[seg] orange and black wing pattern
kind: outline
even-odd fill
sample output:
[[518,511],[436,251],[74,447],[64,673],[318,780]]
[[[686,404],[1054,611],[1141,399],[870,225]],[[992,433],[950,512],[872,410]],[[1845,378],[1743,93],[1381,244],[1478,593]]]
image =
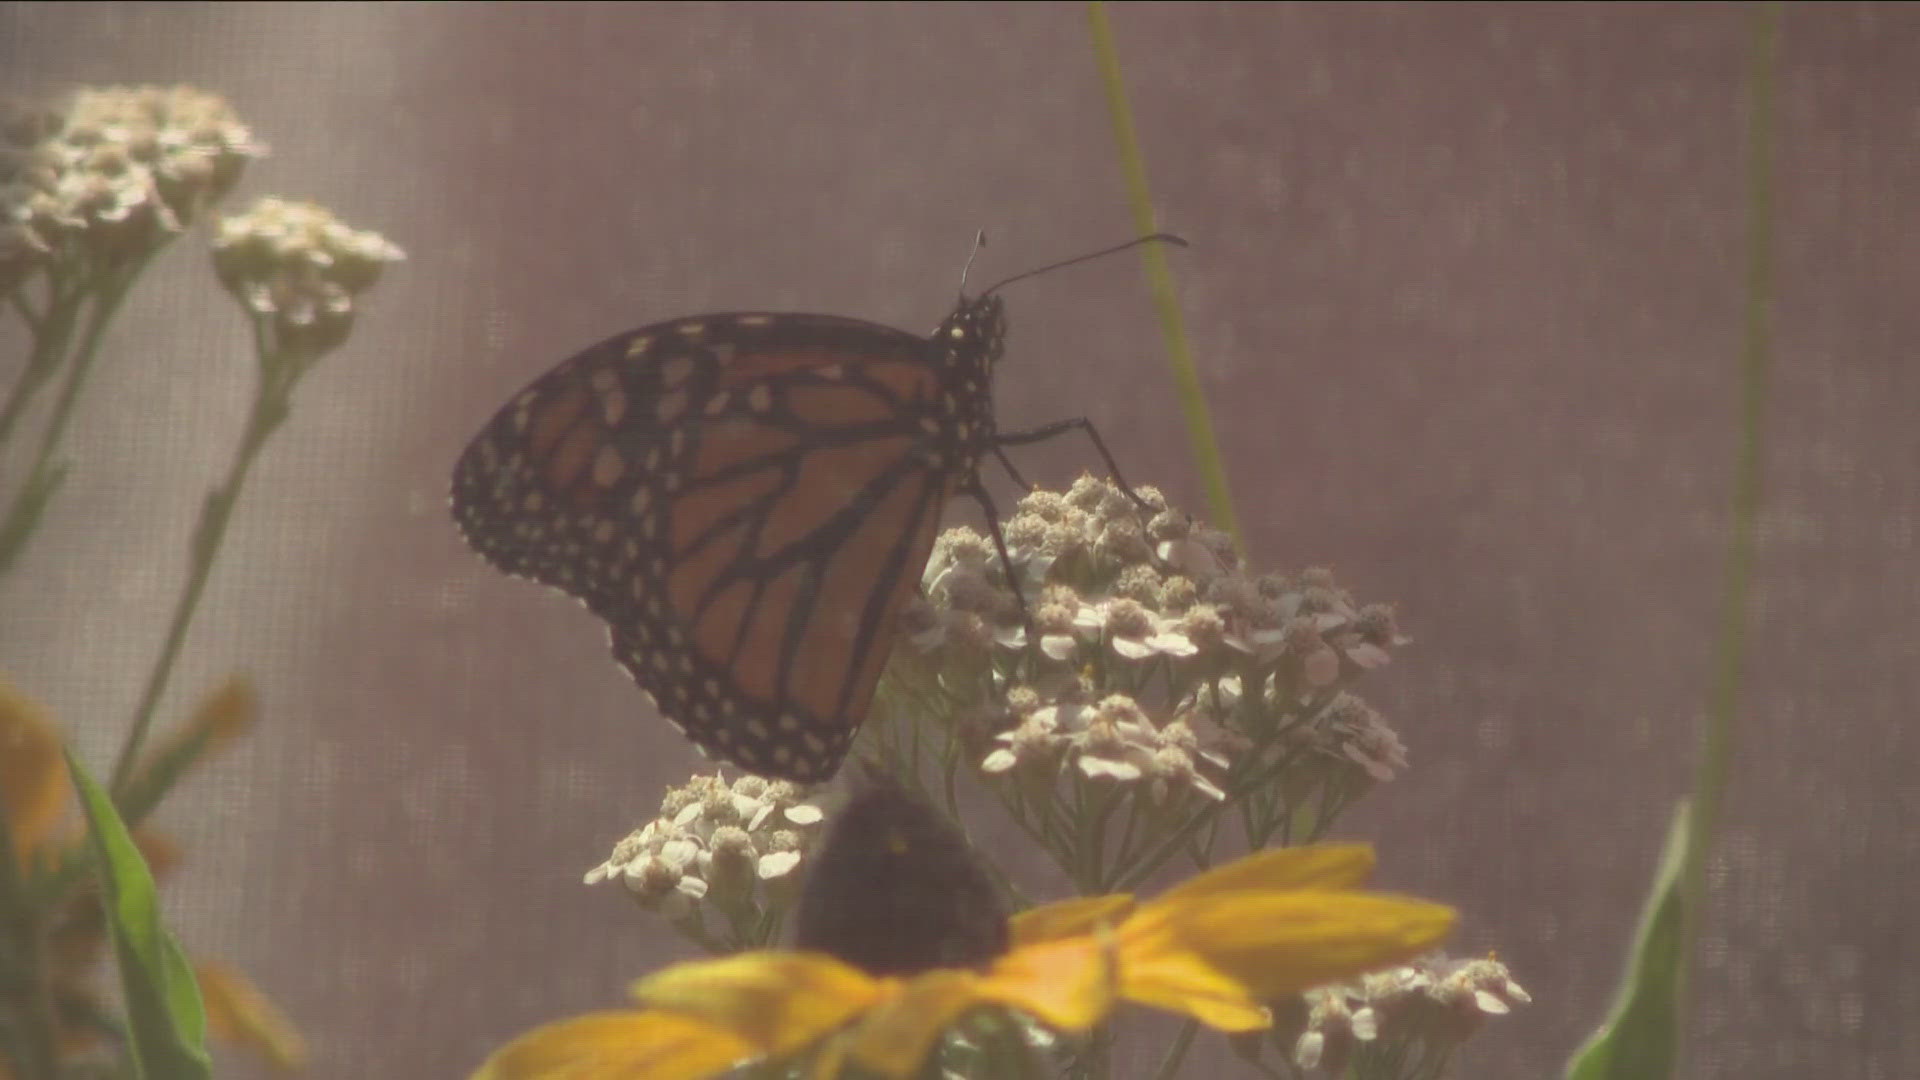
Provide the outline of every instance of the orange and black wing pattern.
[[980,434],[956,419],[955,393],[986,395],[985,383],[955,385],[949,376],[954,345],[869,323],[830,316],[745,313],[675,320],[610,338],[562,363],[511,400],[466,448],[453,473],[452,512],[469,544],[501,570],[555,587],[579,599],[609,624],[613,654],[671,721],[706,754],[763,775],[813,783],[835,773],[865,716],[893,641],[898,610],[915,589],[948,497],[972,481],[974,458],[958,445]]

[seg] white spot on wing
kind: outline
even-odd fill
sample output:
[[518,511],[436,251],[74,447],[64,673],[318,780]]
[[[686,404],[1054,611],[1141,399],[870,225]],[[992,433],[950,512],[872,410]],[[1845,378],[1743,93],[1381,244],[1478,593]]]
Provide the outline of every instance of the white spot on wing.
[[663,362],[660,366],[660,374],[663,384],[670,389],[678,387],[691,375],[695,362],[687,356],[675,356]]
[[601,400],[604,422],[610,426],[617,425],[625,415],[627,400],[624,392],[616,388],[602,394]]
[[676,390],[663,395],[656,404],[656,417],[662,423],[670,423],[686,410],[687,398],[685,391]]
[[596,457],[593,468],[593,479],[596,485],[603,488],[612,486],[624,474],[626,463],[616,448],[610,445],[603,445]]

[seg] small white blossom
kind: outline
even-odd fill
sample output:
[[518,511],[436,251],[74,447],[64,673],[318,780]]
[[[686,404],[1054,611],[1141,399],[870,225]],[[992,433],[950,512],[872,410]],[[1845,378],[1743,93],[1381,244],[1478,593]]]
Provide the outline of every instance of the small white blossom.
[[719,773],[694,777],[663,795],[659,816],[616,844],[611,857],[585,874],[587,885],[618,878],[643,906],[674,919],[685,915],[711,896],[736,909],[743,903],[770,903],[776,898],[756,892],[791,877],[819,832],[825,814],[818,802],[799,799],[799,790],[792,784],[747,775],[729,784]]
[[1507,1015],[1513,1006],[1531,1001],[1502,963],[1492,959],[1458,960],[1436,955],[1362,977],[1355,982],[1318,988],[1303,995],[1304,1009],[1296,1009],[1293,1042],[1294,1063],[1302,1070],[1328,1076],[1344,1075],[1350,1059],[1366,1044],[1381,1048],[1379,1052],[1409,1065],[1447,1060],[1460,1042],[1472,1035],[1486,1018]]
[[324,208],[313,204],[263,198],[245,213],[221,219],[214,244],[214,269],[225,287],[256,315],[271,318],[278,333],[324,351],[344,337],[353,317],[354,297],[377,282],[384,265],[404,258],[402,250],[375,232],[351,229]]
[[59,263],[91,272],[134,265],[186,226],[233,185],[247,161],[264,153],[222,98],[187,88],[140,87],[83,88],[55,108],[0,106],[0,293],[10,292],[39,268]]

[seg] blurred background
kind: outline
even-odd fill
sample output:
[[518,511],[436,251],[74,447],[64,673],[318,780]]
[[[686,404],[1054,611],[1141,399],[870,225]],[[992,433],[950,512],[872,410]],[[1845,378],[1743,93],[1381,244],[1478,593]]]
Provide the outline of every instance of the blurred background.
[[[608,333],[678,315],[743,308],[831,312],[927,330],[948,310],[975,229],[990,232],[975,275],[990,280],[1133,234],[1081,6],[0,4],[0,91],[35,96],[91,84],[184,82],[225,95],[273,153],[251,167],[228,212],[266,193],[317,201],[408,252],[361,304],[354,337],[299,386],[294,415],[255,472],[160,719],[172,720],[232,671],[250,673],[265,699],[262,730],[185,787],[160,817],[187,852],[166,907],[192,952],[238,961],[289,1011],[315,1045],[314,1076],[464,1076],[500,1041],[540,1021],[620,1002],[628,981],[689,948],[583,873],[700,763],[610,662],[601,625],[568,599],[495,574],[463,546],[444,509],[451,462],[490,413],[536,373]],[[1409,745],[1413,768],[1349,814],[1339,832],[1378,844],[1382,884],[1460,906],[1456,955],[1497,951],[1535,1000],[1470,1043],[1456,1076],[1551,1076],[1606,1008],[1674,800],[1688,789],[1717,623],[1738,401],[1748,9],[1730,5],[1180,5],[1117,6],[1111,13],[1161,218],[1194,244],[1170,256],[1254,564],[1277,570],[1327,565],[1363,600],[1393,601],[1414,643],[1364,689]],[[1916,705],[1920,703],[1920,364],[1920,8],[1826,3],[1788,8],[1779,57],[1776,347],[1751,654],[1725,826],[1713,859],[1690,1077],[1887,1078],[1920,1074]],[[0,588],[0,663],[105,768],[158,646],[200,499],[232,453],[253,375],[245,322],[207,274],[204,238],[188,237],[148,273],[117,325],[69,442],[74,471],[25,561]],[[1092,416],[1129,472],[1198,513],[1202,500],[1138,261],[1121,257],[1016,285],[997,396],[1003,425]],[[1022,456],[1029,477],[1062,485],[1096,460],[1071,438]],[[25,332],[0,322],[0,380],[19,371]],[[1216,1041],[1191,1060],[1193,1074],[1228,1060]]]

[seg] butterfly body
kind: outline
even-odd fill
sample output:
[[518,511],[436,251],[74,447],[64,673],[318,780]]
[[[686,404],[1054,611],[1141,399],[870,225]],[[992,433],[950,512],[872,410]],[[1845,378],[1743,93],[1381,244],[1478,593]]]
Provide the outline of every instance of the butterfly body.
[[893,639],[897,611],[914,590],[948,499],[976,489],[980,457],[997,446],[990,381],[1006,333],[1002,301],[990,294],[961,302],[929,338],[846,317],[739,312],[673,320],[612,337],[574,356],[531,384],[499,411],[464,452],[453,474],[453,514],[470,545],[501,570],[562,589],[609,623],[613,654],[668,718],[704,752],[757,773],[810,783],[833,775],[865,716]]

